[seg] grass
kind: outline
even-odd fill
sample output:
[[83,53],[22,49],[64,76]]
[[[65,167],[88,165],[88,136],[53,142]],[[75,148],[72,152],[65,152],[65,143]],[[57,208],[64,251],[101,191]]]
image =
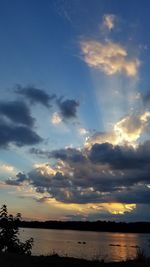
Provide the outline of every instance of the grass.
[[90,261],[82,259],[78,259],[69,257],[61,257],[57,254],[55,254],[47,256],[31,256],[19,255],[3,253],[0,254],[0,267],[52,267],[149,267],[150,265],[150,261],[145,258],[145,255],[143,259],[143,254],[142,250],[138,252],[137,257],[133,260],[129,260],[121,262],[115,262],[105,263],[104,261],[100,260],[96,260]]
[[139,262],[143,262],[147,261],[147,260],[144,250],[140,248],[137,248],[136,255],[134,260]]

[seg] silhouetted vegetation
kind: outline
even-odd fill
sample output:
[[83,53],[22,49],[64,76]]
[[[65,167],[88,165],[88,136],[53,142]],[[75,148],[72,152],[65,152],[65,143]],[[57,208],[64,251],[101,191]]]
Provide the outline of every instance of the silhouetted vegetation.
[[89,260],[80,259],[65,257],[60,257],[59,255],[45,256],[31,256],[29,257],[25,255],[5,254],[0,255],[0,266],[3,267],[31,267],[36,267],[40,266],[45,267],[49,266],[62,267],[148,267],[150,266],[150,262],[147,260],[143,262],[139,262],[136,260],[131,260],[120,262],[112,262],[106,263],[103,261],[94,260],[89,261]]
[[21,221],[21,215],[19,212],[15,217],[12,215],[8,215],[7,206],[5,205],[3,205],[0,211],[0,251],[4,253],[9,252],[9,253],[26,254],[30,256],[33,243],[33,238],[29,238],[31,239],[24,241],[26,242],[21,242],[19,239],[19,228],[18,228]]
[[147,256],[146,258],[145,251],[143,249],[139,248],[137,248],[136,255],[134,260],[138,262],[143,262],[147,261]]
[[19,224],[20,227],[36,228],[55,229],[62,229],[75,230],[90,231],[119,232],[126,232],[131,233],[129,232],[138,233],[150,233],[150,222],[137,222],[127,223],[123,222],[103,221],[97,221],[93,222],[87,221],[46,221],[42,222],[38,221],[20,221]]

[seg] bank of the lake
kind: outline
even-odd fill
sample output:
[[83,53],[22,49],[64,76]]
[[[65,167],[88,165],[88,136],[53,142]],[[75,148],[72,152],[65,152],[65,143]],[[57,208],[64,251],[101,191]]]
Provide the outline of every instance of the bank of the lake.
[[143,262],[135,261],[114,262],[104,263],[106,262],[95,261],[91,261],[66,257],[52,256],[24,256],[12,254],[0,254],[0,266],[3,267],[46,267],[50,266],[55,267],[148,267],[150,266],[150,262],[148,261]]

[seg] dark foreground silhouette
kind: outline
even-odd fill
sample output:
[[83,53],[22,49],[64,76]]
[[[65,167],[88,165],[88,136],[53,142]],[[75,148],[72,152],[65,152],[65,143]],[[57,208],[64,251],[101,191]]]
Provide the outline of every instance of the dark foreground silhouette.
[[29,255],[31,255],[31,253],[33,242],[33,238],[31,238],[27,240],[24,242],[20,241],[19,236],[19,228],[18,226],[21,219],[21,214],[19,213],[14,217],[13,215],[9,214],[8,213],[7,206],[3,204],[0,210],[0,252],[5,253],[14,253],[22,255],[24,254]]
[[50,266],[55,267],[146,267],[150,266],[150,261],[139,261],[135,260],[122,262],[115,262],[105,263],[102,261],[90,261],[79,259],[64,257],[59,257],[58,255],[48,256],[34,256],[20,255],[10,254],[4,253],[6,254],[0,254],[0,266],[3,267],[46,267]]

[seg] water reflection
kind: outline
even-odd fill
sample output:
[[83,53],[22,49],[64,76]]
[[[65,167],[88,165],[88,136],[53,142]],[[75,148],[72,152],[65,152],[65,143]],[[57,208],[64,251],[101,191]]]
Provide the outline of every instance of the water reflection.
[[21,229],[21,233],[20,237],[24,240],[33,236],[34,240],[34,245],[32,253],[38,255],[44,254],[45,255],[55,252],[61,255],[73,256],[74,257],[90,259],[105,259],[105,261],[114,261],[125,260],[128,258],[132,258],[135,256],[137,247],[142,247],[149,256],[149,244],[150,234],[137,234],[115,233],[106,233],[77,231],[63,230],[58,230],[36,229],[28,229]]
[[128,234],[120,233],[116,233],[114,234],[109,234],[109,238],[113,241],[111,242],[113,243],[109,244],[110,248],[110,254],[109,252],[110,257],[114,260],[122,260],[131,259],[135,256],[137,247],[138,247],[138,235],[136,234]]

